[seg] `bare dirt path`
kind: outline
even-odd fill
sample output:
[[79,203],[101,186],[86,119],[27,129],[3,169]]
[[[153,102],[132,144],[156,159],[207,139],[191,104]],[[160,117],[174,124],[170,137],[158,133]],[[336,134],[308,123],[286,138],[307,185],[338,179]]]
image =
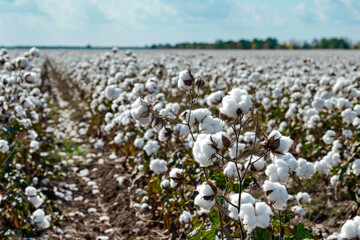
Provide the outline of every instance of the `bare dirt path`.
[[[126,167],[124,158],[109,159],[110,152],[106,147],[99,149],[94,149],[90,140],[91,133],[84,134],[81,129],[87,125],[90,120],[87,116],[86,102],[81,99],[81,95],[75,86],[70,82],[56,69],[55,64],[48,58],[45,63],[42,76],[45,83],[43,87],[50,91],[58,106],[53,110],[58,120],[56,124],[58,129],[65,133],[64,138],[73,146],[80,146],[87,151],[76,151],[68,153],[64,158],[70,159],[67,174],[57,186],[66,196],[67,192],[72,196],[66,200],[55,200],[55,206],[66,216],[65,221],[57,221],[56,224],[59,228],[58,233],[49,233],[51,239],[157,239],[165,237],[158,232],[151,229],[150,223],[137,215],[135,210],[129,206],[134,195],[131,186],[131,176]],[[73,143],[73,139],[77,134],[81,136],[77,143]]]

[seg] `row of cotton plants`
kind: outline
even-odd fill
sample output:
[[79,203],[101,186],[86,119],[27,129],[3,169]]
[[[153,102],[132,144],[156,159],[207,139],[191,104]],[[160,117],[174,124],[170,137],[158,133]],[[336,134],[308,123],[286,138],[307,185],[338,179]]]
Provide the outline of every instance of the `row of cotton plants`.
[[[357,226],[360,203],[359,199],[360,147],[359,143],[360,113],[360,68],[357,63],[359,57],[346,54],[342,57],[312,53],[307,56],[293,54],[258,56],[212,56],[208,53],[182,54],[175,52],[163,52],[161,56],[153,59],[149,55],[138,57],[132,52],[128,51],[124,54],[114,49],[112,53],[83,55],[53,54],[58,67],[79,90],[91,109],[92,123],[89,133],[97,137],[94,147],[100,149],[109,145],[115,155],[127,155],[127,166],[133,173],[133,187],[138,202],[132,205],[142,213],[158,221],[159,226],[165,228],[174,235],[186,236],[191,239],[240,238],[270,239],[274,236],[289,239],[302,239],[307,238],[352,239],[360,236],[351,226]],[[320,184],[331,188],[336,198],[342,190],[347,196],[345,200],[351,205],[336,233],[330,232],[326,226],[316,227],[311,218],[312,205],[317,205],[315,192],[308,193],[303,187],[311,184]]]
[[50,131],[45,131],[49,126],[51,116],[50,101],[50,96],[41,77],[42,73],[42,68],[45,58],[41,57],[38,49],[33,48],[15,57],[11,57],[19,52],[10,53],[5,49],[0,49],[0,213],[1,217],[0,235],[5,239],[10,239],[28,237],[36,237],[39,232],[50,227],[53,221],[63,217],[59,214],[54,212],[51,207],[51,202],[46,194],[52,192],[51,180],[62,175],[63,169],[58,164],[60,160],[54,152],[57,148],[54,136]]

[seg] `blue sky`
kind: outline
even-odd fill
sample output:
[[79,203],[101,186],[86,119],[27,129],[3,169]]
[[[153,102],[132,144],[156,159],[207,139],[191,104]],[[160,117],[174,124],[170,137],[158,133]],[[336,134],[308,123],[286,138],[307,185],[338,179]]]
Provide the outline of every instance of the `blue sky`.
[[310,40],[323,37],[346,37],[355,41],[360,41],[360,0],[214,0],[49,0],[0,0],[0,45],[84,45],[89,44],[99,46],[139,46],[150,45],[154,43],[175,43],[187,41],[197,41],[212,42],[217,39],[230,40],[275,37],[282,41],[287,41],[291,39],[304,40]]

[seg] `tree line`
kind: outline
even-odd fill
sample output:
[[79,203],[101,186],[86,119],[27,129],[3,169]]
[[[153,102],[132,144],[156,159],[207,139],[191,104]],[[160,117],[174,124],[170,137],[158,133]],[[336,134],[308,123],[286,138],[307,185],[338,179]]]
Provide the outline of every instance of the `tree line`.
[[312,42],[291,40],[287,42],[280,43],[276,38],[259,39],[255,38],[252,40],[246,40],[242,39],[238,41],[229,41],[217,40],[213,43],[195,42],[192,43],[188,42],[180,43],[172,45],[170,44],[154,44],[146,48],[155,49],[360,49],[360,42],[356,43],[356,44],[345,38],[330,38],[314,39]]

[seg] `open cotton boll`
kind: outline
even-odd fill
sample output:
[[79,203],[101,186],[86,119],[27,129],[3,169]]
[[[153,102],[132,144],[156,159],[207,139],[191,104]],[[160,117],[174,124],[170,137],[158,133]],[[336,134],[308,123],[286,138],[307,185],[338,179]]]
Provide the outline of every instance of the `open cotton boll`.
[[[232,159],[235,159],[236,157],[236,141],[231,147],[230,149],[229,147],[229,154]],[[238,157],[241,152],[242,151],[246,148],[246,145],[242,143],[238,143],[237,146],[238,150],[237,155]]]
[[267,180],[264,182],[263,189],[268,199],[271,203],[273,203],[275,209],[279,210],[283,210],[287,203],[288,199],[288,194],[286,189],[285,186],[284,186],[279,183],[275,182],[271,182]]
[[315,169],[313,164],[302,158],[299,158],[298,161],[298,166],[295,171],[298,177],[302,179],[303,178],[311,178],[314,173],[315,173]]
[[160,184],[161,187],[164,188],[169,188],[170,186],[170,181],[167,179],[163,179]]
[[301,204],[309,203],[311,200],[310,195],[306,192],[298,192],[296,196],[297,201]]
[[342,134],[345,138],[349,139],[353,138],[354,135],[353,131],[348,129],[349,130],[342,130]]
[[164,142],[168,141],[171,137],[172,131],[170,128],[162,128],[159,133],[159,141]]
[[37,209],[39,210],[34,211],[31,217],[34,223],[35,223],[37,227],[41,229],[45,229],[50,227],[51,217],[48,215],[45,216],[45,214],[43,210],[41,209]]
[[289,168],[289,172],[290,174],[294,172],[296,169],[298,165],[298,163],[295,157],[290,153],[285,153],[284,155],[278,156],[275,157],[274,160],[276,159],[280,159],[284,160],[287,164]]
[[7,153],[9,150],[8,142],[6,140],[0,139],[0,152],[5,153]]
[[253,155],[252,158],[249,155],[246,159],[246,161],[244,167],[247,168],[250,162],[250,158],[251,160],[251,169],[256,171],[260,171],[264,169],[265,165],[265,162],[263,157],[259,158],[259,156]]
[[239,173],[238,174],[236,166],[234,162],[228,162],[227,166],[224,169],[224,173],[227,177],[232,178],[239,178],[239,175],[241,178],[241,172],[242,166],[241,164],[237,164],[239,171]]
[[353,163],[351,168],[353,173],[356,175],[359,175],[360,173],[360,159],[356,159]]
[[178,88],[181,90],[190,90],[192,88],[194,80],[194,78],[189,70],[184,70],[179,73]]
[[152,116],[152,115],[145,101],[144,101],[140,98],[138,98],[131,106],[131,115],[133,118],[141,123],[141,125],[146,126],[151,122]]
[[340,184],[339,177],[338,175],[335,175],[331,177],[330,180],[331,185],[336,185]]
[[234,98],[230,96],[225,96],[222,100],[222,105],[219,109],[220,113],[225,115],[231,118],[235,118],[238,117],[238,104]]
[[216,187],[212,184],[207,183],[209,182],[204,182],[203,184],[198,186],[196,190],[200,193],[195,197],[194,203],[199,206],[203,209],[207,211],[211,211],[210,210],[215,204]]
[[268,136],[268,139],[266,144],[266,148],[270,149],[273,154],[277,155],[281,155],[289,151],[289,150],[293,143],[293,141],[290,137],[284,136],[282,136],[280,132],[276,130],[272,130]]
[[306,213],[301,206],[293,206],[292,208],[291,206],[291,211],[294,213],[295,217],[295,219],[301,222],[303,219]]
[[289,167],[287,163],[283,160],[280,159],[276,159],[272,164],[268,165],[265,171],[265,174],[270,178],[268,179],[272,182],[278,182],[286,184],[288,180],[289,176]]
[[162,173],[167,171],[167,162],[165,160],[159,159],[154,159],[150,161],[150,170],[151,170],[156,174]]
[[223,92],[221,91],[217,91],[212,93],[207,97],[206,103],[210,106],[213,107],[221,103],[224,96],[225,96]]
[[349,108],[345,109],[345,110],[341,112],[341,116],[342,116],[344,121],[347,123],[351,124],[354,119],[356,116],[356,112],[351,110],[352,109]]
[[189,127],[186,125],[182,124],[178,124],[174,127],[174,131],[175,133],[180,135],[181,136],[187,136],[189,133]]
[[36,152],[39,148],[39,142],[35,140],[32,140],[30,143],[30,151],[31,153]]
[[322,138],[322,139],[326,144],[330,144],[333,143],[334,139],[336,134],[335,131],[331,130],[328,130]]
[[143,149],[145,150],[147,155],[149,155],[157,153],[160,147],[159,143],[157,141],[153,140],[149,140],[145,145]]
[[135,141],[134,142],[134,146],[140,149],[143,148],[145,139],[140,137],[136,137]]
[[262,202],[258,202],[256,203],[250,203],[242,204],[241,207],[239,216],[240,218],[243,222],[244,226],[248,232],[249,233],[250,233],[257,227],[263,228],[267,228],[270,224],[270,215],[274,215],[270,208],[266,203]]
[[339,140],[335,140],[333,143],[333,145],[331,151],[335,152],[339,152],[341,151],[343,146],[340,142]]
[[181,185],[182,181],[184,178],[183,174],[184,170],[182,169],[176,168],[172,168],[169,174],[170,178],[171,178],[170,182],[170,186],[173,188],[176,188],[180,183]]
[[[229,204],[228,207],[228,208],[230,212],[229,216],[237,220],[239,216],[238,209],[236,206],[238,206],[239,198],[239,194],[232,194],[229,199],[230,201],[233,205]],[[255,199],[248,193],[244,192],[242,192],[241,197],[241,204],[254,203],[255,203]],[[235,206],[233,206],[234,204]]]
[[185,223],[190,223],[192,221],[192,217],[190,213],[187,211],[183,211],[180,216],[179,219],[180,222]]
[[[351,220],[347,220],[343,226],[342,226],[340,234],[339,239],[360,239],[360,223],[359,221]],[[354,218],[359,218],[358,216]]]
[[223,130],[224,124],[220,119],[211,117],[212,116],[207,116],[200,124],[200,131],[203,133],[209,134],[213,134],[219,132]]

